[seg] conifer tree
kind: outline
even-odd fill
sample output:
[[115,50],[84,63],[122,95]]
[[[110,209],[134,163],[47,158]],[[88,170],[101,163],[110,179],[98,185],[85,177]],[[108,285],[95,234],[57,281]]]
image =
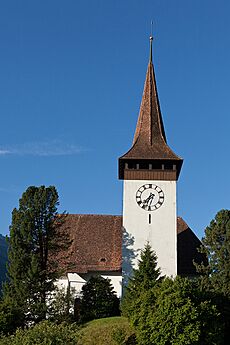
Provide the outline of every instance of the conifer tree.
[[202,289],[210,292],[214,301],[222,315],[222,323],[224,326],[224,335],[226,345],[229,341],[230,335],[230,210],[220,210],[210,224],[205,230],[205,235],[202,241],[202,245],[200,251],[206,255],[208,259],[208,264],[202,264],[200,265],[196,264],[197,271],[201,274],[200,281],[200,285]]
[[202,241],[202,246],[200,252],[205,253],[208,259],[208,265],[200,265],[196,264],[198,272],[202,273],[203,277],[202,281],[205,288],[211,289],[222,294],[230,299],[230,210],[222,210],[217,213],[215,217],[205,231],[205,235]]
[[80,314],[81,321],[84,322],[96,319],[120,315],[119,306],[119,300],[109,279],[106,279],[98,275],[99,276],[94,276],[90,278],[88,282],[82,287],[82,292],[80,308],[81,309]]
[[22,326],[31,322],[38,322],[46,317],[47,309],[47,297],[54,288],[54,282],[57,277],[55,264],[50,258],[52,257],[51,253],[57,249],[55,238],[56,231],[63,220],[63,216],[57,216],[58,194],[54,186],[47,187],[43,186],[39,187],[31,186],[23,193],[22,197],[19,201],[19,207],[14,209],[12,213],[12,222],[10,228],[9,247],[8,282],[4,288],[4,301],[10,309],[10,303],[20,316]]
[[129,281],[128,285],[125,289],[124,296],[122,300],[121,307],[123,315],[129,317],[137,309],[139,298],[143,293],[148,293],[158,282],[162,280],[163,277],[159,278],[161,273],[160,268],[157,268],[157,257],[155,253],[151,248],[150,244],[148,242],[144,248],[141,252],[140,259],[138,263],[138,268],[133,270],[133,274]]

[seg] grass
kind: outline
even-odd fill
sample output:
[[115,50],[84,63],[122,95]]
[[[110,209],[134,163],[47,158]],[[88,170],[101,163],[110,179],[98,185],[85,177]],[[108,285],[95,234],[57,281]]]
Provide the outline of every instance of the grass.
[[107,318],[95,320],[88,323],[80,330],[78,334],[79,336],[78,340],[77,345],[117,345],[134,344],[134,341],[132,344],[131,340],[134,336],[134,332],[131,329],[127,319],[123,317],[111,317]]

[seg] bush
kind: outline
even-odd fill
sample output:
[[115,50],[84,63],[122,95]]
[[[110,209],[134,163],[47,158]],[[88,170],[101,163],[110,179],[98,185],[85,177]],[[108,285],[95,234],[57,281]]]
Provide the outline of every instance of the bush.
[[7,334],[15,332],[16,329],[21,326],[22,322],[23,324],[24,316],[22,311],[14,302],[14,300],[10,299],[6,298],[8,299],[2,300],[0,302],[0,334]]
[[59,325],[52,323],[48,321],[43,321],[31,328],[26,330],[18,329],[15,334],[7,337],[3,336],[0,340],[0,345],[64,345],[62,344],[69,345],[76,345],[78,337],[77,334],[78,329],[75,324],[69,325],[63,323]]
[[187,344],[208,345],[212,344],[219,345],[224,344],[223,339],[223,326],[221,320],[221,316],[216,307],[209,299],[205,293],[200,291],[199,287],[196,281],[190,281],[189,279],[177,277],[174,281],[168,278],[163,281],[161,285],[151,291],[142,294],[137,311],[131,317],[131,321],[135,328],[138,340],[138,344],[145,345],[154,344],[159,345],[172,344],[183,345]]

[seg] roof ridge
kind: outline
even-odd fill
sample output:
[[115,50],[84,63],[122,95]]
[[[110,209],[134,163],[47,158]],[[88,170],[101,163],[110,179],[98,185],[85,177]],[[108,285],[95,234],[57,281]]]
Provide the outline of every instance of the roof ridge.
[[116,217],[122,217],[122,215],[118,215],[106,214],[93,214],[79,213],[80,214],[76,213],[67,213],[67,216],[101,216]]

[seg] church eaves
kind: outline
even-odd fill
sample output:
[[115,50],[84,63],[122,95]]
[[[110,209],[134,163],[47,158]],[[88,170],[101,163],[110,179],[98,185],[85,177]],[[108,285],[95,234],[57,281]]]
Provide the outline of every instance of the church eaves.
[[150,37],[150,57],[148,65],[142,100],[134,138],[131,149],[120,158],[120,162],[125,160],[147,160],[170,161],[177,165],[178,175],[182,164],[182,159],[175,154],[167,144],[166,138],[160,106],[157,90],[153,63],[152,62],[152,37]]

